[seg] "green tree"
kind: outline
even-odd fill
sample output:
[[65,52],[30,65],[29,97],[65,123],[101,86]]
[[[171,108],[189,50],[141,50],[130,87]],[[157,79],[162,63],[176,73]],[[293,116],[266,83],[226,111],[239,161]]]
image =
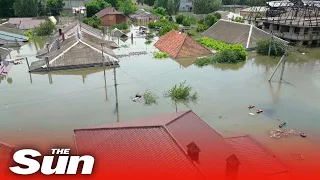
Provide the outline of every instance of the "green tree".
[[171,89],[166,92],[165,91],[164,97],[169,98],[170,98],[174,105],[176,109],[176,113],[178,109],[177,108],[178,104],[183,104],[187,105],[188,103],[193,102],[195,103],[198,99],[199,97],[197,92],[192,93],[192,87],[186,84],[186,80],[178,85],[179,84],[174,85]]
[[16,0],[13,5],[14,12],[15,16],[22,17],[33,17],[37,16],[38,7],[37,5],[37,1],[35,0]]
[[41,23],[37,28],[36,27],[34,31],[36,35],[41,36],[46,36],[51,35],[55,28],[55,26],[52,22],[48,21],[43,23]]
[[13,5],[14,1],[12,0],[0,0],[0,17],[10,17],[14,16],[14,11],[12,7],[13,7]]
[[177,12],[179,11],[180,4],[180,0],[168,0],[167,3],[166,7],[169,14],[169,15],[173,15],[178,13]]
[[44,5],[42,0],[38,0],[37,7],[38,5],[38,15],[41,16],[46,15],[46,10],[45,5]]
[[151,6],[153,6],[155,4],[155,0],[144,0],[143,2],[148,5]]
[[211,13],[218,10],[221,6],[221,0],[194,0],[193,3],[193,10],[195,14],[206,14]]
[[[106,0],[94,0],[94,1],[86,3],[85,6],[87,10],[87,17],[91,17],[93,16],[101,10],[107,7],[112,7],[111,0],[110,3]],[[112,2],[114,3],[113,0]]]
[[119,0],[118,2],[119,6],[119,10],[125,14],[125,15],[129,15],[129,14],[133,13],[138,10],[138,7],[134,4],[133,3],[131,0]]
[[63,0],[47,0],[46,3],[47,8],[50,13],[51,11],[51,15],[55,16],[60,14],[61,11],[65,4]]

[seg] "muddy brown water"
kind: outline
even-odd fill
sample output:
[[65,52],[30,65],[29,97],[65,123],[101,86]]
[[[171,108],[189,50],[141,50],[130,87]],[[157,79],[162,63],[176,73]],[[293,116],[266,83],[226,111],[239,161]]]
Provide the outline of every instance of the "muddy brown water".
[[[117,54],[129,54],[129,52],[148,51],[147,55],[124,57],[120,59],[120,67],[117,72],[119,107],[119,121],[127,121],[143,117],[147,117],[176,111],[170,100],[163,98],[163,93],[175,84],[185,81],[199,93],[200,98],[197,104],[179,105],[178,110],[183,111],[190,108],[218,132],[225,136],[251,135],[264,144],[291,167],[299,167],[305,165],[309,160],[320,157],[315,153],[319,148],[320,130],[320,49],[302,49],[290,56],[284,71],[283,82],[279,83],[280,70],[275,75],[272,82],[267,81],[280,58],[262,57],[250,51],[248,60],[244,63],[228,65],[222,64],[200,68],[194,65],[192,59],[181,61],[166,59],[158,60],[153,58],[152,52],[157,51],[152,44],[144,45],[145,39],[136,37],[132,45],[130,39],[124,42],[120,40],[121,49],[113,51]],[[114,77],[112,69],[106,69],[106,76],[102,68],[94,68],[54,72],[50,74],[28,74],[26,63],[12,67],[8,76],[13,82],[2,79],[0,85],[0,141],[17,146],[46,145],[55,146],[54,142],[68,144],[73,144],[73,130],[77,128],[83,128],[116,122]],[[36,39],[12,52],[10,56],[27,56],[30,61],[35,61],[36,51],[45,45],[45,39]],[[277,129],[282,122],[287,122],[286,128],[307,133],[307,138],[293,137],[278,139],[269,138],[268,130]],[[150,90],[159,95],[158,105],[149,106],[130,100],[135,93]],[[264,114],[251,116],[247,107],[251,103],[264,110]],[[303,161],[292,160],[292,154],[302,154],[305,160]]]

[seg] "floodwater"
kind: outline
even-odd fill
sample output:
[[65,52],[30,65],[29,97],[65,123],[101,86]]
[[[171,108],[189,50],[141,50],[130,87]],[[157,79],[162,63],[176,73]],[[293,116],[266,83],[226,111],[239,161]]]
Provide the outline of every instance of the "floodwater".
[[[200,68],[192,65],[193,60],[176,61],[168,58],[160,60],[154,59],[152,53],[158,51],[151,45],[144,45],[144,38],[135,38],[132,45],[130,39],[124,42],[119,41],[121,49],[113,51],[117,54],[125,54],[138,51],[146,51],[150,54],[120,58],[121,67],[116,70],[116,74],[118,86],[119,112],[118,119],[115,107],[115,100],[114,73],[113,69],[107,69],[104,74],[103,68],[93,68],[77,70],[53,72],[49,74],[28,74],[26,62],[21,65],[13,66],[7,77],[12,81],[2,80],[0,84],[0,141],[17,146],[44,146],[51,143],[51,147],[55,147],[54,143],[72,146],[73,142],[73,130],[77,128],[85,128],[120,121],[125,121],[167,113],[176,111],[170,100],[163,98],[163,93],[175,84],[185,81],[199,93],[200,99],[196,104],[180,105],[177,110],[181,111],[191,109],[224,136],[251,135],[264,144],[291,167],[301,167],[309,160],[320,157],[315,152],[319,150],[320,129],[320,49],[302,49],[290,56],[284,71],[283,82],[279,84],[280,67],[270,83],[268,80],[280,58],[260,57],[251,52],[247,62],[234,65],[217,65]],[[27,56],[30,61],[35,61],[36,51],[45,45],[45,40],[37,39],[15,51],[11,52],[11,57],[22,56]],[[287,122],[286,128],[307,133],[308,138],[294,137],[275,139],[269,137],[269,130],[277,129],[282,122]],[[148,106],[138,102],[134,102],[130,99],[138,92],[142,93],[147,90],[151,90],[159,96],[158,105]],[[264,114],[251,116],[247,107],[251,103],[264,110]],[[293,159],[293,154],[301,154],[305,160],[299,161]]]

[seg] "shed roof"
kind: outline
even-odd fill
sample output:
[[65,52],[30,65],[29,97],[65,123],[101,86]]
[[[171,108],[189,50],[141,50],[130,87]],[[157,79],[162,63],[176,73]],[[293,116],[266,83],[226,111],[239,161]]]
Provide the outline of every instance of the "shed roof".
[[8,23],[17,25],[24,21],[29,21],[33,19],[34,18],[9,18]]
[[106,8],[100,11],[95,15],[100,18],[106,16],[106,15],[117,14],[123,14],[123,13],[118,11],[113,7],[106,7]]
[[139,19],[140,18],[148,18],[155,19],[159,19],[159,17],[143,9],[141,9],[137,11],[129,16],[131,18]]
[[[189,177],[197,174],[200,178],[202,173],[208,179],[221,179],[225,177],[226,163],[226,159],[233,155],[239,156],[241,161],[240,169],[242,177],[249,174],[245,174],[254,166],[260,167],[258,169],[267,168],[262,172],[258,172],[260,176],[268,173],[272,173],[276,170],[283,171],[288,170],[276,164],[278,162],[267,159],[267,161],[274,164],[279,169],[265,165],[263,160],[258,161],[263,151],[254,145],[254,141],[245,141],[242,139],[235,139],[239,141],[232,141],[229,139],[225,139],[207,124],[192,111],[186,111],[161,115],[150,118],[146,118],[100,126],[95,128],[79,129],[75,129],[75,142],[79,154],[94,154],[97,160],[104,162],[107,167],[104,171],[124,172],[148,172],[156,174],[167,175],[173,172],[183,172]],[[200,149],[199,162],[192,162],[187,155],[187,146],[193,141]],[[244,142],[243,147],[250,144],[247,154],[252,153],[246,158],[245,152],[241,152],[236,143],[241,144],[241,140]],[[273,158],[265,153],[263,158]],[[112,164],[107,162],[113,162]]]
[[30,20],[28,21],[22,21],[21,24],[19,24],[18,28],[22,30],[26,30],[33,29],[36,27],[37,27],[42,23],[47,22],[44,20]]
[[[256,42],[263,39],[267,39],[271,37],[269,33],[262,30],[254,26],[249,24],[241,23],[230,21],[220,19],[218,22],[213,25],[203,33],[204,36],[217,40],[232,44],[241,44],[246,48],[248,49],[256,47]],[[275,37],[276,39],[281,41],[285,43],[287,43],[287,42],[279,38]]]
[[171,30],[171,31],[164,35],[156,42],[154,46],[158,48],[159,50],[168,54],[173,58],[198,57],[212,54],[212,52],[211,51],[194,40],[186,34],[180,32],[175,30]]

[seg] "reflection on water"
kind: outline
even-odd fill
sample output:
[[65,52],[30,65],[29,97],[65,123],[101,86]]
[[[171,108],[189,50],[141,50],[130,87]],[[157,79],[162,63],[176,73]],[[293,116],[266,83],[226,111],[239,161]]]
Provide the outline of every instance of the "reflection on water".
[[235,71],[240,69],[243,68],[246,63],[247,62],[238,62],[240,63],[230,64],[218,63],[212,64],[213,67],[217,69],[219,69],[223,71],[227,70],[231,70]]

